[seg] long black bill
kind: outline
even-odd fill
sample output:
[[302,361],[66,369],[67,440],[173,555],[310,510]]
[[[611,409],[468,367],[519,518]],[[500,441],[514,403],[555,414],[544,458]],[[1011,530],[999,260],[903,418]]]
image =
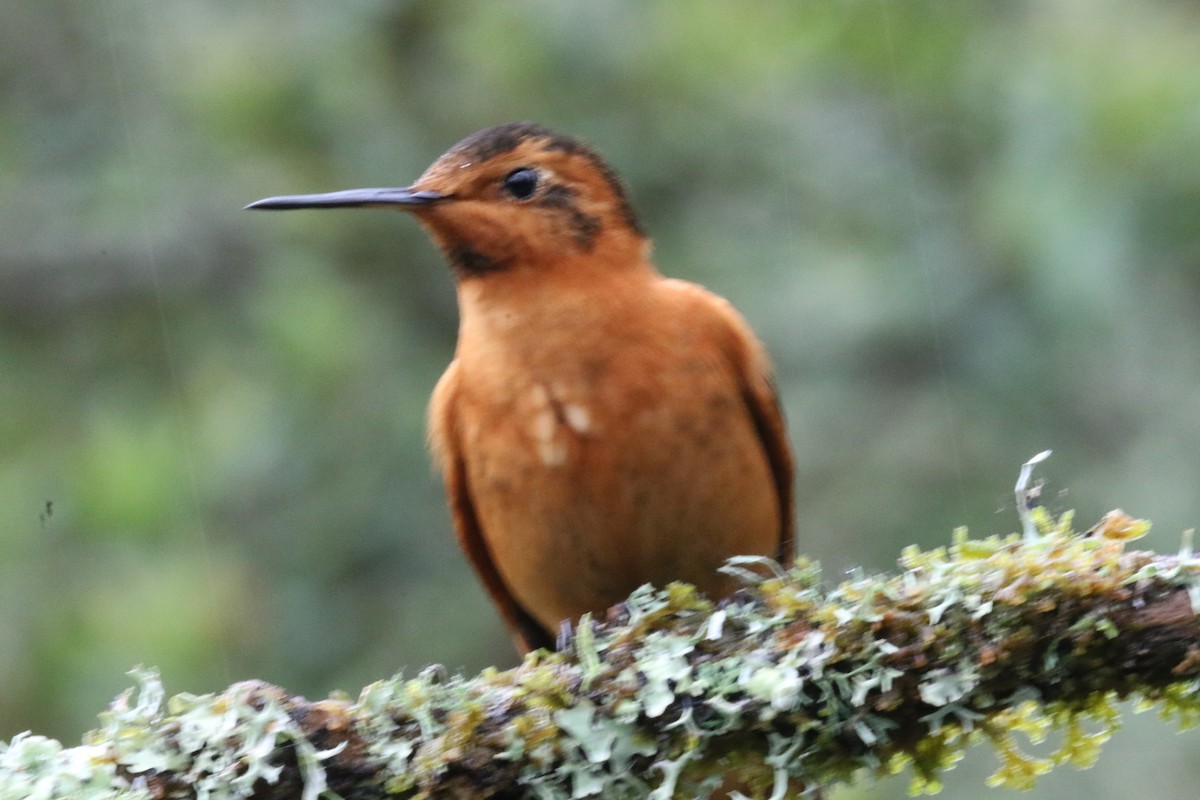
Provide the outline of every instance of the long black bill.
[[244,209],[285,210],[316,208],[370,207],[407,206],[411,207],[431,205],[449,197],[437,192],[425,190],[414,190],[410,188],[363,188],[318,194],[270,197],[248,204]]

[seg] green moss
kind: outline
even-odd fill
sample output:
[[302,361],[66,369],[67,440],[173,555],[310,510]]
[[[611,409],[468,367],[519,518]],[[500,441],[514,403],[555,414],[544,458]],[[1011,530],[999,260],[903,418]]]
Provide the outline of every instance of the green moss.
[[[219,695],[177,695],[168,701],[154,672],[134,672],[139,687],[122,695],[78,749],[27,734],[0,746],[0,796],[141,797],[148,778],[215,797],[248,797],[253,787],[297,776],[307,799],[326,789],[330,767],[353,756],[354,769],[394,795],[418,797],[449,779],[476,785],[520,783],[535,798],[708,796],[727,777],[743,789],[772,795],[910,768],[914,793],[936,793],[942,777],[974,743],[989,742],[1001,762],[988,784],[1026,789],[1055,765],[1090,766],[1119,722],[1115,701],[1132,693],[1184,728],[1200,722],[1200,648],[1193,648],[1147,684],[1118,656],[1135,608],[1200,584],[1200,565],[1186,540],[1177,557],[1128,551],[1125,544],[1148,526],[1114,511],[1084,536],[1071,531],[1069,514],[1055,520],[1037,511],[1035,538],[1012,536],[972,540],[960,528],[947,548],[904,551],[897,576],[856,575],[826,590],[817,564],[802,560],[786,573],[758,559],[740,559],[730,567],[748,586],[718,608],[686,585],[638,589],[624,605],[621,624],[581,620],[569,652],[531,654],[517,669],[464,678],[434,668],[368,686],[354,703],[336,699],[307,705],[263,684],[240,684]],[[321,718],[342,744],[322,750],[309,741],[297,720]],[[1047,756],[1027,753],[1052,734],[1062,740]]]

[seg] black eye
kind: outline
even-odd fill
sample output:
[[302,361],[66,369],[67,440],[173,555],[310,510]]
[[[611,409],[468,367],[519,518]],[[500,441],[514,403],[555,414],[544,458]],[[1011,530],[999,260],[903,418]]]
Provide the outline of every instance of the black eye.
[[535,170],[528,168],[519,168],[508,174],[504,180],[503,187],[505,191],[517,200],[525,200],[532,196],[537,187],[539,175]]

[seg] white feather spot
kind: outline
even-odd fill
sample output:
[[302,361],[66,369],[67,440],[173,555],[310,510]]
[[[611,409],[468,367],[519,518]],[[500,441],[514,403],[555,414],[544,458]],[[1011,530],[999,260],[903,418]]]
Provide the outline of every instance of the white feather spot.
[[591,427],[591,420],[590,413],[583,405],[573,404],[566,404],[563,409],[563,414],[568,426],[577,433],[582,434],[587,433]]
[[559,466],[565,463],[567,455],[566,443],[561,435],[559,421],[548,391],[543,385],[538,384],[531,389],[531,402],[533,406],[533,413],[531,423],[531,432],[536,445],[539,457],[545,466]]

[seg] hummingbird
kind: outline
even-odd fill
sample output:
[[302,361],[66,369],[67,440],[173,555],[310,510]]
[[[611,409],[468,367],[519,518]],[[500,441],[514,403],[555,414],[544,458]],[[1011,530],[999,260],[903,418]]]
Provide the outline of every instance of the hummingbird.
[[686,580],[714,599],[735,591],[738,581],[718,569],[733,555],[761,555],[789,563],[793,552],[793,460],[766,350],[732,304],[695,283],[663,276],[651,261],[651,245],[614,170],[587,144],[530,122],[492,126],[460,140],[409,186],[265,198],[246,206],[253,209],[388,208],[411,213],[429,234],[454,273],[460,325],[454,357],[433,391],[428,416],[430,450],[443,478],[457,540],[510,630],[520,653],[553,645],[560,630],[587,612],[601,614],[642,585]]

